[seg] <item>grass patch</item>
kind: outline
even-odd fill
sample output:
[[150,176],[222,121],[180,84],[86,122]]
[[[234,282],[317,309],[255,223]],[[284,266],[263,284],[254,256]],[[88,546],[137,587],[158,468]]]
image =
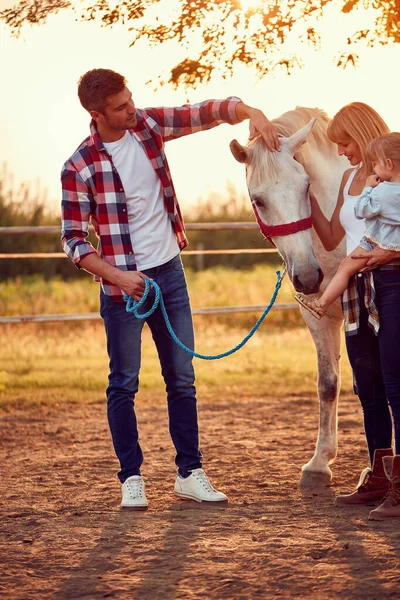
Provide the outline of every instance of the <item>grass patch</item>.
[[[0,288],[0,315],[7,316],[47,314],[73,314],[99,312],[99,286],[88,273],[86,277],[66,282],[58,277],[47,281],[40,275],[23,277],[3,282]],[[266,265],[260,265],[249,270],[241,271],[220,267],[197,272],[187,268],[186,275],[193,308],[203,308],[229,306],[268,305],[276,284],[276,269]],[[208,325],[212,323],[247,327],[251,327],[259,315],[252,313],[239,313],[234,315],[207,316],[204,322]],[[304,324],[298,310],[272,311],[268,320],[275,325],[294,326]],[[288,278],[285,278],[276,303],[293,303],[293,290]]]
[[[104,402],[108,371],[108,358],[106,354],[104,329],[101,322],[56,324],[48,323],[12,324],[0,327],[0,359],[2,367],[0,374],[0,404],[3,408],[22,407],[29,405],[58,405],[66,402],[79,403]],[[213,361],[195,360],[198,395],[200,403],[211,394],[224,402],[235,402],[249,396],[272,396],[316,395],[316,354],[310,334],[305,326],[289,329],[277,328],[267,320],[255,335],[238,353],[224,359]],[[204,325],[204,317],[195,317],[196,350],[204,354],[216,354],[227,350],[241,341],[249,330],[238,327],[233,328],[222,324]],[[145,326],[143,338],[143,356],[140,388],[137,400],[149,403],[163,402],[165,397],[164,384],[160,372],[159,362],[149,330]],[[351,370],[345,357],[342,361],[342,391],[351,392]]]
[[[101,320],[73,322],[8,324],[0,326],[0,405],[4,407],[34,405],[55,405],[66,402],[104,402],[108,371],[104,329]],[[253,337],[238,353],[223,359],[214,361],[195,360],[199,401],[211,395],[220,398],[222,402],[236,401],[247,396],[273,396],[316,395],[316,355],[314,345],[298,310],[272,311]],[[3,283],[0,289],[0,314],[7,315],[77,313],[98,312],[99,286],[88,277],[67,282],[57,279],[46,281],[41,276],[23,277]],[[262,265],[246,271],[237,271],[222,267],[196,272],[187,269],[188,284],[193,308],[227,306],[268,305],[275,286],[276,274],[273,267]],[[196,350],[203,354],[216,354],[224,352],[237,345],[245,337],[261,313],[195,316]],[[157,355],[149,331],[145,326],[143,338],[143,357],[138,400],[148,403],[164,401],[165,393]],[[289,303],[293,301],[293,292],[290,282],[286,277],[278,296],[277,303]],[[342,390],[351,392],[352,382],[351,373],[346,357],[342,361],[343,373]]]

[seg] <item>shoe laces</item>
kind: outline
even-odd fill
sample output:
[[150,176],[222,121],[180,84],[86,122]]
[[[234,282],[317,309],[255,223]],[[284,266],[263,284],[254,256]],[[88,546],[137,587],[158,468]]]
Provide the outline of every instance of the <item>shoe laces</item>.
[[126,482],[126,486],[128,490],[129,496],[132,498],[138,498],[136,497],[144,498],[144,483],[143,478],[139,478],[141,479],[130,479]]
[[196,469],[198,470],[192,472],[193,475],[199,482],[204,488],[207,492],[212,492],[212,493],[216,492],[215,488],[212,486],[204,470],[202,469]]
[[393,504],[391,505],[396,505],[400,504],[400,477],[396,477],[391,480],[392,484],[388,494],[385,499],[389,501]]
[[389,484],[386,476],[380,476],[373,472],[370,468],[365,468],[361,474],[359,482],[357,488],[358,490],[362,490],[369,491],[370,488],[375,489],[377,485],[385,487],[385,484]]

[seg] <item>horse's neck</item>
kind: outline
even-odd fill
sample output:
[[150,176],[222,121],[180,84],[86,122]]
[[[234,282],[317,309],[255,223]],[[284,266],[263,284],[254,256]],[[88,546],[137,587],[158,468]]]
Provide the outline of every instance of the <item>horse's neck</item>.
[[[345,161],[339,157],[331,157],[327,159],[321,155],[313,164],[309,171],[310,181],[312,190],[319,203],[321,209],[325,216],[330,219],[337,203],[339,189],[343,173],[346,168]],[[313,245],[315,253],[323,271],[326,279],[330,279],[336,271],[339,263],[345,254],[345,245],[344,241],[340,244],[336,250],[329,252],[324,249],[319,239],[313,229]]]

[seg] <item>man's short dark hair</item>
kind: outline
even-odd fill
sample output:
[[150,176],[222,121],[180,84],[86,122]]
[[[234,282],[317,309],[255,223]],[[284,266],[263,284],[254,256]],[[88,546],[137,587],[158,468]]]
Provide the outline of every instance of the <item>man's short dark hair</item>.
[[119,93],[124,90],[126,83],[126,79],[120,74],[108,69],[93,69],[81,76],[78,83],[78,96],[83,107],[88,111],[94,110],[103,113],[105,108],[107,97]]

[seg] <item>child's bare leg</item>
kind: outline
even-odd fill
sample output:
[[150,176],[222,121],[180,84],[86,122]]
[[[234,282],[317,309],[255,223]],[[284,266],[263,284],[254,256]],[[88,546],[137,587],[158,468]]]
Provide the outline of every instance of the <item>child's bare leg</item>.
[[321,308],[325,310],[338,298],[341,296],[347,287],[350,277],[365,267],[368,260],[365,258],[353,259],[352,256],[361,252],[365,252],[365,249],[359,246],[349,255],[344,259],[341,262],[337,272],[330,282],[319,300]]

